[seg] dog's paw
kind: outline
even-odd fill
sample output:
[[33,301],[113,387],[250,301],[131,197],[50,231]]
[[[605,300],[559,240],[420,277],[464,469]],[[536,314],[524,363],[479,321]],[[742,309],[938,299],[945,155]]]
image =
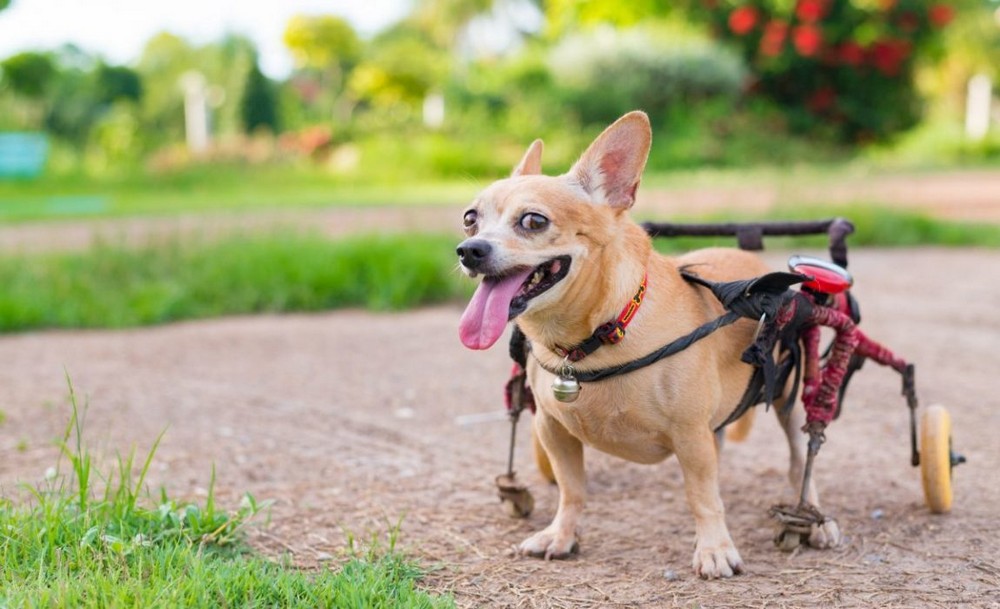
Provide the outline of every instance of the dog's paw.
[[568,558],[579,551],[579,546],[575,537],[572,533],[568,535],[550,529],[546,529],[533,535],[522,542],[519,547],[520,554],[548,560]]
[[809,546],[816,549],[828,549],[840,545],[842,538],[842,534],[835,519],[828,519],[821,524],[815,524],[811,526],[808,542]]
[[704,579],[728,578],[745,571],[744,563],[735,547],[731,544],[715,547],[703,547],[699,545],[696,549],[693,560],[693,569],[698,576]]

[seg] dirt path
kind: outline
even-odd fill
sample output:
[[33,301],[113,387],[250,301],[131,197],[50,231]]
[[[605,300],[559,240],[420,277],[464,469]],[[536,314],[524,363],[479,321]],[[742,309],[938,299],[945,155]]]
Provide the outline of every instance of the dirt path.
[[994,352],[1000,335],[1000,253],[968,250],[855,251],[852,260],[867,331],[917,362],[922,402],[947,404],[954,418],[956,447],[970,458],[956,473],[956,508],[950,516],[931,516],[924,507],[918,473],[908,465],[907,418],[896,375],[870,365],[854,380],[842,419],[833,425],[816,471],[822,496],[848,536],[844,547],[786,555],[773,548],[767,507],[791,494],[785,481],[786,449],[772,416],[761,414],[747,443],[727,445],[722,464],[722,490],[733,535],[750,573],[725,582],[700,582],[689,569],[693,529],[676,460],[655,466],[634,465],[590,451],[587,456],[590,500],[583,522],[582,553],[576,560],[548,563],[512,555],[513,546],[552,518],[557,494],[533,470],[522,423],[517,467],[535,492],[537,511],[526,521],[511,520],[501,512],[491,481],[503,469],[508,425],[500,420],[462,425],[456,419],[480,413],[500,414],[499,391],[509,367],[503,348],[484,353],[465,352],[456,338],[458,305],[391,316],[354,312],[226,319],[125,331],[47,332],[0,336],[0,408],[7,417],[0,430],[0,494],[16,493],[16,482],[37,482],[57,457],[52,442],[68,420],[64,368],[89,402],[86,424],[91,445],[106,455],[137,445],[140,454],[167,428],[150,481],[184,497],[203,495],[214,462],[222,503],[234,506],[243,491],[275,501],[271,525],[254,534],[254,543],[271,553],[290,552],[297,564],[314,567],[340,555],[347,531],[358,537],[387,530],[401,518],[404,550],[438,567],[425,583],[453,593],[461,607],[805,607],[1000,607],[1000,549],[995,508],[1000,502],[1000,403]]

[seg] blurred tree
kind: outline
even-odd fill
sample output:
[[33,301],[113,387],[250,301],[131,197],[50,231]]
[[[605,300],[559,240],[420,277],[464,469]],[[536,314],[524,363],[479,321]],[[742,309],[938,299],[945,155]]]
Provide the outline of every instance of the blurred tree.
[[667,0],[633,0],[629,2],[619,2],[615,0],[547,0],[543,3],[549,34],[555,38],[582,27],[604,23],[616,26],[632,26],[645,19],[668,14],[674,2]]
[[143,83],[141,121],[152,146],[183,140],[184,133],[183,91],[180,83],[184,74],[190,71],[200,72],[209,84],[211,101],[215,107],[213,114],[213,133],[225,134],[242,132],[243,124],[239,105],[250,66],[256,62],[256,48],[250,40],[242,36],[230,35],[217,42],[197,47],[177,35],[164,32],[153,36],[147,43],[140,57],[137,68]]
[[277,96],[273,85],[262,73],[255,62],[248,71],[240,105],[241,117],[245,133],[252,133],[262,128],[266,128],[273,133],[278,131],[277,102]]
[[58,74],[49,96],[49,106],[45,119],[45,127],[53,134],[81,148],[90,142],[93,129],[102,122],[110,112],[120,116],[131,115],[134,123],[143,89],[140,75],[129,67],[109,65],[73,47],[61,49],[57,56],[59,61]]
[[20,52],[0,62],[0,71],[3,77],[2,84],[16,93],[29,98],[37,99],[43,97],[57,75],[57,69],[50,55],[34,52]]
[[215,106],[213,113],[213,120],[216,131],[221,134],[242,133],[244,125],[240,105],[243,96],[243,90],[247,82],[246,78],[251,66],[257,65],[258,53],[253,41],[242,35],[228,34],[220,40],[197,49],[198,67],[205,75],[210,84],[212,101]]
[[705,35],[685,29],[663,25],[658,27],[647,26],[615,30],[603,29],[567,36],[551,50],[549,61],[561,100],[586,125],[606,124],[632,109],[641,108],[656,119],[712,101],[732,105],[741,95],[747,75],[746,66],[737,53],[714,42]]
[[411,16],[412,23],[430,35],[432,42],[442,48],[452,48],[456,44],[461,30],[475,17],[491,10],[497,0],[419,0],[415,9]]
[[185,39],[170,33],[160,32],[148,40],[138,60],[137,69],[146,85],[142,101],[141,121],[150,140],[150,146],[157,146],[167,142],[180,141],[184,138],[184,119],[183,96],[180,84],[181,77],[185,72],[198,68],[197,51]]
[[922,88],[936,97],[941,110],[953,116],[964,114],[968,80],[975,74],[985,74],[991,78],[995,88],[1000,81],[1000,28],[994,16],[999,9],[996,2],[981,0],[963,0],[959,7],[954,23],[945,31],[942,47],[946,49],[940,62],[922,71],[919,75]]
[[362,50],[362,44],[356,33],[349,23],[343,19],[332,15],[322,15],[314,16],[296,15],[290,19],[286,27],[283,39],[299,67],[312,68],[319,70],[326,70],[336,67],[343,73],[349,71],[360,57]]
[[292,80],[293,91],[297,91],[301,105],[298,114],[313,120],[328,120],[332,116],[342,123],[348,122],[354,102],[344,96],[346,82],[364,50],[363,44],[350,24],[340,17],[329,15],[312,16],[296,15],[287,23],[283,39],[295,59],[297,70]]
[[110,66],[100,61],[95,72],[95,81],[96,97],[99,102],[105,104],[110,104],[119,99],[130,100],[137,103],[142,97],[142,83],[140,75],[134,70],[125,66]]
[[450,57],[447,52],[435,46],[425,33],[409,24],[400,24],[382,33],[372,41],[364,58],[352,74],[348,88],[358,99],[383,108],[399,105],[415,106],[422,103],[428,92],[442,84],[449,71]]
[[4,10],[6,8],[10,5],[10,0],[0,0],[0,11]]

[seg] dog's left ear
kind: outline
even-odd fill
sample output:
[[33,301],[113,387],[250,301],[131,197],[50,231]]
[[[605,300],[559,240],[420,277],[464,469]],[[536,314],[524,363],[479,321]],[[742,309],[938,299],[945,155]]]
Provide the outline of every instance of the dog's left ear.
[[650,148],[652,135],[648,116],[642,111],[633,111],[620,118],[596,138],[569,172],[568,176],[575,181],[598,203],[605,203],[616,209],[628,209],[634,204],[636,193]]
[[512,172],[511,177],[516,177],[524,175],[536,175],[541,174],[541,157],[543,149],[543,143],[541,139],[536,139],[530,146],[519,163]]

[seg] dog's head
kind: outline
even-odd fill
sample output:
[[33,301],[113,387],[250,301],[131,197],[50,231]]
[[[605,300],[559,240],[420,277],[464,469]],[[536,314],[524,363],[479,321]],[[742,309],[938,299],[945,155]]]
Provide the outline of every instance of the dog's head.
[[464,345],[473,349],[487,349],[500,338],[508,321],[522,314],[535,314],[559,303],[575,283],[590,280],[584,269],[593,264],[592,257],[612,241],[627,210],[632,206],[650,147],[651,133],[648,117],[642,112],[628,113],[600,134],[568,172],[560,176],[541,176],[542,140],[535,140],[510,176],[487,187],[464,212],[463,222],[467,238],[457,248],[461,268],[471,277],[483,274],[483,280],[462,316],[459,334]]

